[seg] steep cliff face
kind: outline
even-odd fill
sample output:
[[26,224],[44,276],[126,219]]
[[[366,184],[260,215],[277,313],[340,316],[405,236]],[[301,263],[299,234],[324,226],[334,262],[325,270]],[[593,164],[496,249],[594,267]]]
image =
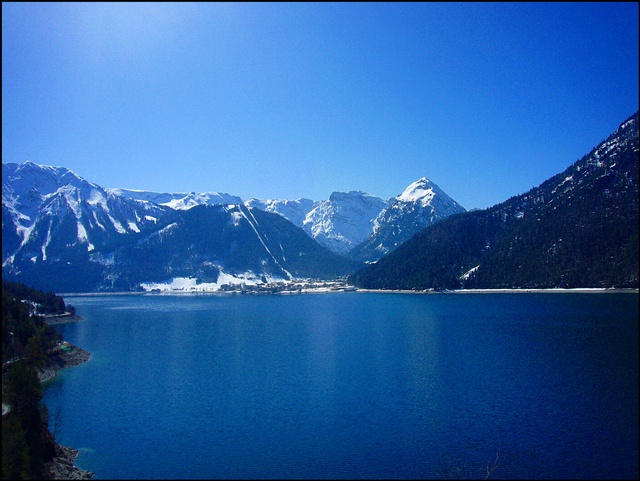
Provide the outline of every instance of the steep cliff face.
[[347,193],[339,192],[332,193],[329,199],[319,203],[308,213],[303,222],[303,227],[307,233],[321,244],[336,252],[344,254],[363,241],[373,232],[373,221],[376,217],[387,205],[385,201],[377,197],[358,191],[352,191]]

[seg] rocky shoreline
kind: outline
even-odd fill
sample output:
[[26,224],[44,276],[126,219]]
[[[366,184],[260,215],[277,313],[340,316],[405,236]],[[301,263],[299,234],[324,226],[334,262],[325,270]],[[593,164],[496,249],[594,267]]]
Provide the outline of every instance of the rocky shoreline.
[[[45,465],[45,473],[47,473],[47,479],[58,480],[80,480],[91,479],[95,473],[89,471],[83,470],[74,465],[74,461],[78,454],[78,450],[55,443],[55,458]],[[89,360],[91,353],[65,342],[65,350],[61,346],[53,353],[48,356],[46,366],[39,374],[40,383],[42,383],[52,380],[58,372],[68,367],[80,364]]]
[[58,372],[68,367],[80,364],[89,360],[90,356],[89,352],[67,343],[68,351],[61,348],[48,356],[46,364],[44,368],[39,374],[39,378],[41,383],[47,382],[55,377]]
[[79,468],[74,465],[74,461],[78,454],[78,450],[65,446],[60,445],[56,443],[55,447],[56,451],[54,459],[45,465],[45,471],[48,475],[47,479],[56,480],[81,480],[92,479],[94,473]]
[[43,317],[46,323],[50,325],[69,323],[83,321],[84,319],[83,317],[73,314],[69,312],[66,312],[62,314],[52,315],[44,315]]

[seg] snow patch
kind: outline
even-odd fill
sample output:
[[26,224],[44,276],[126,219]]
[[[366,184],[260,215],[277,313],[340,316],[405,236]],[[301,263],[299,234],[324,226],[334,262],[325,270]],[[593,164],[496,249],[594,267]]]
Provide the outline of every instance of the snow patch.
[[103,230],[106,231],[106,229],[99,221],[97,217],[96,211],[93,211],[92,214],[95,221],[98,226],[99,227]]
[[87,203],[94,205],[98,205],[99,204],[105,207],[107,206],[107,201],[105,197],[99,190],[93,189],[90,192],[89,199],[88,197]]
[[12,265],[15,259],[15,254],[12,255],[7,257],[7,259],[3,262],[2,266],[5,267]]
[[122,234],[126,234],[127,232],[122,225],[122,224],[115,219],[109,214],[107,214],[109,219],[118,233]]
[[435,193],[430,181],[425,176],[417,181],[409,185],[401,195],[396,199],[405,202],[415,202],[420,201],[423,206],[425,206],[429,204],[435,195]]
[[87,232],[85,228],[79,220],[77,223],[77,237],[79,242],[82,243],[87,243],[89,246],[89,251],[93,250],[94,246],[89,243],[88,238]]
[[178,224],[177,222],[174,222],[161,229],[158,232],[157,230],[157,235],[161,236],[167,234],[172,230],[176,228],[177,228]]
[[46,259],[46,249],[51,241],[51,225],[50,223],[47,233],[46,240],[45,238],[45,243],[43,244],[41,249],[42,253],[42,260],[45,261]]
[[230,212],[230,213],[232,220],[234,226],[239,226],[242,218],[243,218],[243,216],[240,212],[234,211],[232,212]]
[[22,238],[20,248],[24,246],[27,242],[35,226],[35,223],[28,227],[18,226],[17,229],[18,233]]
[[460,275],[460,280],[468,280],[470,276],[478,270],[479,266],[480,265],[478,265],[466,272],[461,276]]

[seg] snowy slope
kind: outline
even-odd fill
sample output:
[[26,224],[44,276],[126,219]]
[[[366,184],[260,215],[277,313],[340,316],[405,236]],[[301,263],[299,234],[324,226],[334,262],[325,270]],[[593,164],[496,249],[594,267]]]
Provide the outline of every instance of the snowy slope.
[[19,260],[28,259],[32,263],[45,260],[50,256],[63,257],[70,251],[89,252],[114,242],[117,238],[130,233],[137,233],[154,226],[157,219],[165,214],[168,209],[149,202],[137,201],[109,192],[101,187],[80,177],[67,168],[46,166],[28,162],[21,164],[9,163],[3,165],[3,234],[13,227],[19,242],[8,246],[3,243],[3,266],[10,265]]
[[345,275],[357,267],[355,263],[337,255],[319,245],[311,239],[300,228],[278,215],[240,204],[234,205],[200,206],[184,211],[177,212],[173,217],[173,222],[134,243],[130,243],[115,251],[113,265],[107,268],[114,286],[121,288],[157,283],[166,284],[172,279],[190,278],[202,283],[223,285],[227,275],[229,282],[264,282],[271,280],[289,280],[300,278]]
[[385,201],[379,198],[360,191],[351,191],[347,193],[341,192],[333,192],[328,200],[320,202],[307,214],[303,222],[303,228],[309,235],[321,244],[335,252],[344,254],[370,236],[373,231],[373,222],[376,217],[387,205]]
[[310,199],[302,198],[295,200],[264,200],[252,198],[245,202],[246,207],[254,207],[264,211],[278,214],[291,222],[298,227],[302,227],[307,214],[319,203]]

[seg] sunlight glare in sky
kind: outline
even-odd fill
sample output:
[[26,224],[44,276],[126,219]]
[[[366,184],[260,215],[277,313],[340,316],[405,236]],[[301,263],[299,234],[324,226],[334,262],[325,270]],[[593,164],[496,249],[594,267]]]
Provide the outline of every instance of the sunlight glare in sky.
[[182,4],[178,6],[171,3],[138,3],[115,2],[111,3],[83,3],[68,12],[75,18],[79,45],[93,62],[100,62],[104,59],[116,59],[128,61],[131,65],[143,60],[145,56],[153,54],[174,42],[189,29],[189,23],[197,19],[197,6],[193,4]]
[[53,3],[5,2],[2,9],[2,162],[31,162],[66,167],[98,185],[166,192],[224,192],[243,197],[325,200],[335,191],[361,190],[385,199],[400,194],[407,186],[425,175],[466,208],[487,207],[523,192],[565,169],[607,136],[638,107],[638,3],[447,3],[419,2],[397,3]]

